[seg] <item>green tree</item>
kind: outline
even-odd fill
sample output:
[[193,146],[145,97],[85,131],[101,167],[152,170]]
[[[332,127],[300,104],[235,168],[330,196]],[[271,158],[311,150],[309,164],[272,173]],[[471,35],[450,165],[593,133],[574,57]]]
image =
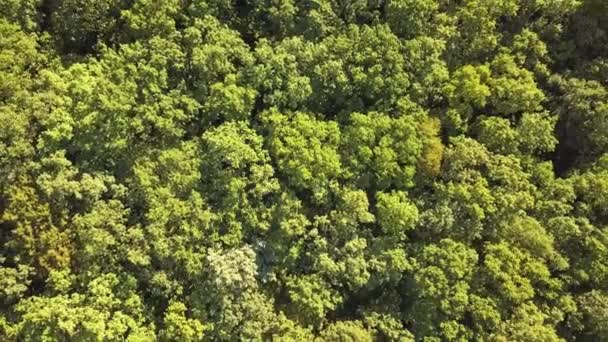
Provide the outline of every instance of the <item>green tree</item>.
[[51,20],[52,32],[60,47],[64,52],[82,54],[90,52],[95,48],[98,43],[107,42],[112,42],[113,36],[117,34],[118,18],[120,14],[120,2],[116,0],[104,0],[100,1],[88,0],[84,2],[72,0],[62,0],[50,3],[57,3],[52,9]]
[[330,185],[341,177],[342,168],[338,151],[340,140],[340,129],[336,122],[319,120],[311,114],[298,112],[287,115],[272,109],[263,114],[262,120],[268,131],[268,142],[270,154],[276,163],[279,174],[287,178],[289,182],[295,189],[307,191],[311,194],[313,199],[320,202],[326,201],[330,189]]
[[418,266],[414,276],[414,290],[416,299],[411,309],[410,318],[413,324],[413,332],[418,336],[424,336],[440,338],[448,340],[464,340],[470,334],[465,326],[460,323],[467,309],[469,298],[470,283],[476,266],[478,257],[477,253],[462,244],[449,239],[443,239],[437,244],[425,246],[421,252],[418,262]]

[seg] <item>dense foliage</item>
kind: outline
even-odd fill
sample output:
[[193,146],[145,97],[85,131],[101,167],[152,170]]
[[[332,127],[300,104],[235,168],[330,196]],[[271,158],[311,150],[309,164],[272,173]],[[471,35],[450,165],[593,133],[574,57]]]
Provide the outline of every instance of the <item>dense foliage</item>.
[[608,341],[608,1],[598,0],[2,0],[0,7],[0,341],[260,341]]

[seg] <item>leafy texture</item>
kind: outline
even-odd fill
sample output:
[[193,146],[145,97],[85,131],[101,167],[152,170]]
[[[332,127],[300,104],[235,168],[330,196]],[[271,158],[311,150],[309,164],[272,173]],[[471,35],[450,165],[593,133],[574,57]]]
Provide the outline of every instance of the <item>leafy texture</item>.
[[608,341],[608,2],[604,0],[241,0],[2,0],[0,6],[0,341],[417,341],[428,342],[451,341]]

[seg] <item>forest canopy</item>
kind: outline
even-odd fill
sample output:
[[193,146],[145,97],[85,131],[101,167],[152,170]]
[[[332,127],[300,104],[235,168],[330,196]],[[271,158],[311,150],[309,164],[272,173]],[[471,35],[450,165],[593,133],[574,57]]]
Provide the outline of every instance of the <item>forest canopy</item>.
[[608,0],[2,0],[0,6],[0,341],[492,341],[499,342],[608,341]]

